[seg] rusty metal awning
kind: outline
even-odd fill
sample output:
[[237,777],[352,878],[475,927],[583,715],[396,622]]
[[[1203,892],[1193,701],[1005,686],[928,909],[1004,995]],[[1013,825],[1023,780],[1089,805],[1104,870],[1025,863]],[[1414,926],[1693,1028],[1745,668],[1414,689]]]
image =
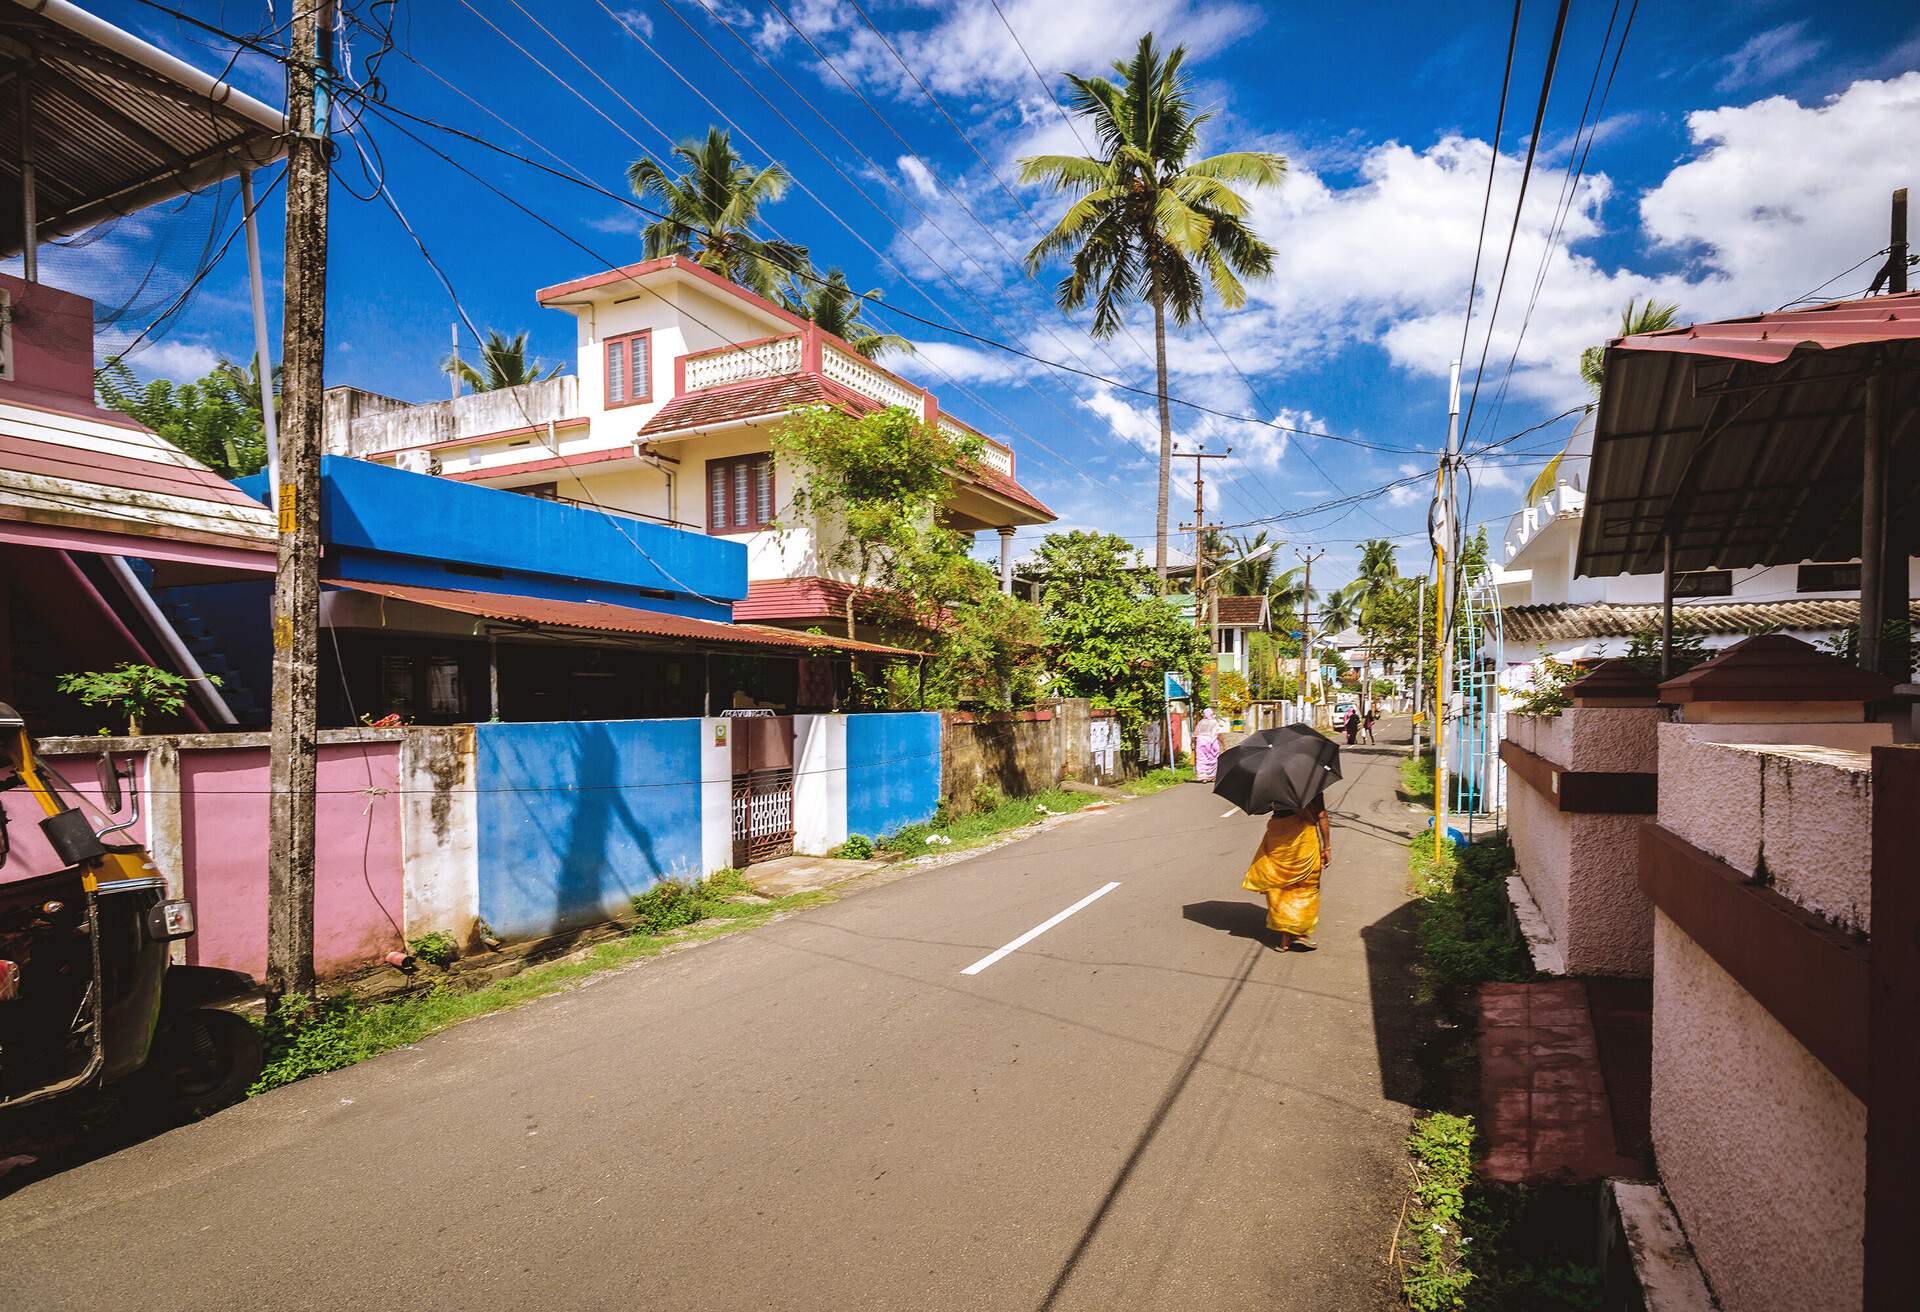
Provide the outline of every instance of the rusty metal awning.
[[920,659],[923,654],[910,649],[757,625],[720,622],[604,602],[560,600],[345,579],[327,579],[327,585],[507,623],[519,623],[535,628],[576,629],[682,641],[692,645],[769,649],[784,656],[824,655],[909,658]]
[[1906,292],[1618,339],[1607,352],[1576,570],[1586,576],[1661,572],[1664,535],[1672,533],[1676,571],[1851,560],[1861,553],[1862,385],[1871,375],[1881,377],[1889,459],[1887,531],[1895,543],[1920,539],[1920,295]]
[[69,234],[272,161],[284,152],[285,121],[282,113],[64,0],[0,0],[0,253],[15,254],[22,248],[23,145],[32,164],[39,237]]

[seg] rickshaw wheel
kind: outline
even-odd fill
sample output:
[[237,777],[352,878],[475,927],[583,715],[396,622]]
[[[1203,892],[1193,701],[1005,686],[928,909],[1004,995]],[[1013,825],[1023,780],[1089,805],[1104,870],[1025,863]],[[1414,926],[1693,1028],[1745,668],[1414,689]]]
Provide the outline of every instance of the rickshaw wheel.
[[160,1037],[162,1048],[147,1070],[157,1083],[156,1093],[177,1118],[198,1119],[243,1099],[263,1068],[264,1052],[261,1034],[246,1018],[228,1011],[200,1007],[179,1016]]

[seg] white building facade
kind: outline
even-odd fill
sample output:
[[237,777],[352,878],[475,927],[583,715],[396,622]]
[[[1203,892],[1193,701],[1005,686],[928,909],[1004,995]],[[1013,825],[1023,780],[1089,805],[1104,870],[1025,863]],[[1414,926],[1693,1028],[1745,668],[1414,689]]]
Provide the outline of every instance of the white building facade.
[[796,520],[789,508],[802,472],[773,454],[771,432],[797,407],[828,406],[857,415],[899,405],[944,432],[979,439],[981,460],[950,493],[941,523],[966,533],[1000,533],[1003,581],[1009,577],[1011,535],[1018,527],[1049,523],[1055,515],[1016,480],[1014,450],[942,412],[934,394],[862,357],[840,339],[683,257],[667,257],[559,284],[537,292],[538,303],[576,318],[576,373],[526,385],[419,406],[347,387],[328,390],[327,451],[592,507],[693,531],[740,538],[748,549],[749,597],[735,606],[735,619],[800,627],[841,621],[860,580],[833,564],[834,526]]

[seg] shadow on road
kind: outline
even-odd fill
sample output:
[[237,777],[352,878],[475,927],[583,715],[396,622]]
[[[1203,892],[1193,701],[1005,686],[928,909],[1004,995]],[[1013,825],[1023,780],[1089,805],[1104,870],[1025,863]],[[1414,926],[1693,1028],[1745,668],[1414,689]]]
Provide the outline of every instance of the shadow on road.
[[1410,900],[1360,931],[1366,962],[1372,1026],[1376,1045],[1383,1097],[1417,1109],[1433,1106],[1431,1075],[1423,1066],[1422,1058],[1434,1029],[1429,1008],[1417,998],[1415,970],[1418,903]]
[[1263,905],[1245,901],[1210,900],[1188,904],[1183,907],[1183,918],[1188,921],[1238,937],[1263,942],[1271,937],[1265,926],[1265,909]]

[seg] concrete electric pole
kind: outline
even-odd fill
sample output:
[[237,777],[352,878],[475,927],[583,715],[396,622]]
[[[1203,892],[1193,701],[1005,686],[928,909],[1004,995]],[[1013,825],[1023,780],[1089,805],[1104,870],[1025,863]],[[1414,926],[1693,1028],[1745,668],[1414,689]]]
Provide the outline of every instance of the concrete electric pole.
[[292,13],[289,42],[287,113],[289,128],[284,270],[283,412],[278,493],[278,557],[272,617],[273,669],[271,714],[267,985],[270,998],[312,991],[314,979],[314,913],[317,745],[317,648],[319,613],[320,493],[328,224],[330,84],[333,4],[323,1]]

